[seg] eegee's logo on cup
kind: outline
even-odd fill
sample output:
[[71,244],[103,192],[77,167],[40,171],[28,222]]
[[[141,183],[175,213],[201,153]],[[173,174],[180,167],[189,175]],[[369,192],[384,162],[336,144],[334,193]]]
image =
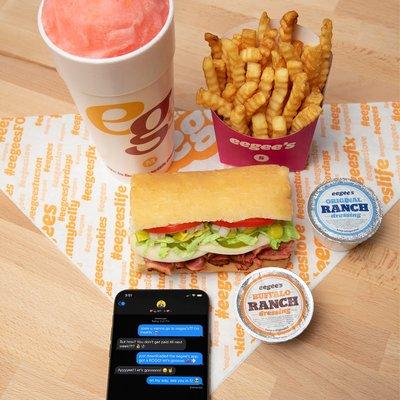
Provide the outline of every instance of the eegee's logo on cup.
[[291,149],[295,147],[296,146],[296,142],[285,142],[282,144],[266,144],[252,143],[245,141],[240,140],[232,137],[229,140],[232,144],[247,148],[250,150],[254,151],[265,150],[269,150],[278,151],[284,149]]
[[[145,105],[141,102],[135,102],[109,105],[93,106],[86,109],[87,116],[94,126],[102,132],[111,135],[133,135],[129,142],[133,145],[124,151],[131,155],[141,155],[149,153],[158,147],[164,139],[167,133],[174,114],[170,108],[170,100],[172,91],[170,91],[166,97],[157,105],[141,116]],[[126,123],[130,122],[134,120],[132,124],[127,127]],[[140,117],[135,120],[139,115]]]
[[130,126],[127,129],[125,123],[131,121],[142,113],[144,109],[144,104],[141,102],[133,102],[129,103],[125,103],[108,105],[94,106],[87,108],[86,111],[88,117],[93,125],[102,132],[111,135],[126,135],[131,134]]

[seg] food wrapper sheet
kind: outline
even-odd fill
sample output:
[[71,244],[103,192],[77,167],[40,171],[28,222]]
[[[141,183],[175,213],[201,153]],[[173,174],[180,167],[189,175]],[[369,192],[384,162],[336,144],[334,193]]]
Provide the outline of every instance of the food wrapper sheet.
[[[111,299],[123,288],[201,288],[209,294],[211,302],[211,390],[215,389],[260,343],[245,333],[235,319],[234,311],[236,287],[245,275],[241,273],[192,273],[167,276],[153,272],[139,273],[134,270],[134,260],[129,243],[129,185],[118,181],[110,174],[100,158],[83,125],[80,115],[54,115],[44,116],[0,118],[0,188],[62,252],[68,256],[81,272]],[[306,214],[307,199],[313,188],[323,180],[338,177],[350,177],[362,181],[374,190],[381,201],[385,213],[399,200],[399,178],[400,158],[399,151],[400,103],[372,103],[366,104],[326,105],[319,121],[310,152],[308,167],[303,171],[290,174],[293,191],[294,219],[301,236],[288,266],[313,288],[322,281],[346,254],[328,251],[315,239]],[[175,155],[171,170],[204,170],[226,168],[219,160],[211,116],[208,111],[176,112]]]

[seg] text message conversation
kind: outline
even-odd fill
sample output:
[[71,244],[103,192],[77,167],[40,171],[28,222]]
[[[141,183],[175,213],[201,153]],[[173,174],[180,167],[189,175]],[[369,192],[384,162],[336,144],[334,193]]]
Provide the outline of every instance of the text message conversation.
[[138,290],[122,292],[118,295],[115,304],[112,338],[111,342],[108,400],[119,400],[131,398],[147,400],[178,400],[182,399],[201,400],[207,399],[208,385],[208,298],[204,292],[189,290]]

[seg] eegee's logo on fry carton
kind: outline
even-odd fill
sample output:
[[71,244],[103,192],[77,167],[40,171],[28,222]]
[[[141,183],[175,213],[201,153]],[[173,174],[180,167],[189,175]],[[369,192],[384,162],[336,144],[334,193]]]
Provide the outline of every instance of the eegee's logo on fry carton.
[[282,144],[269,144],[251,143],[246,141],[238,140],[237,138],[231,137],[229,141],[233,144],[241,146],[253,151],[263,150],[267,150],[278,151],[284,149],[291,149],[295,147],[296,146],[296,142],[285,142]]
[[[144,103],[140,102],[135,102],[107,105],[93,106],[86,109],[86,113],[91,123],[103,134],[119,136],[124,135],[132,135],[129,141],[132,146],[125,149],[126,153],[132,155],[141,155],[149,153],[156,149],[163,141],[168,132],[169,127],[172,122],[173,116],[173,112],[171,102],[171,90],[166,97],[157,105],[142,115],[145,107]],[[149,163],[155,160],[149,159]]]

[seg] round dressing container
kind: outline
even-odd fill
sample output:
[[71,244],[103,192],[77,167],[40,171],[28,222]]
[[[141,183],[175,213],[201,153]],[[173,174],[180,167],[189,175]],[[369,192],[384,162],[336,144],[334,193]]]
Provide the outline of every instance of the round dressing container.
[[376,195],[366,186],[358,182],[345,178],[339,178],[320,184],[312,193],[308,201],[308,216],[317,237],[323,245],[332,250],[337,251],[346,251],[351,249],[371,237],[378,229],[382,220],[382,211],[380,203]]
[[246,276],[240,285],[236,297],[236,316],[247,333],[267,343],[277,343],[291,340],[303,332],[309,324],[313,315],[314,305],[312,294],[305,282],[292,272],[278,267],[269,267],[256,270]]

